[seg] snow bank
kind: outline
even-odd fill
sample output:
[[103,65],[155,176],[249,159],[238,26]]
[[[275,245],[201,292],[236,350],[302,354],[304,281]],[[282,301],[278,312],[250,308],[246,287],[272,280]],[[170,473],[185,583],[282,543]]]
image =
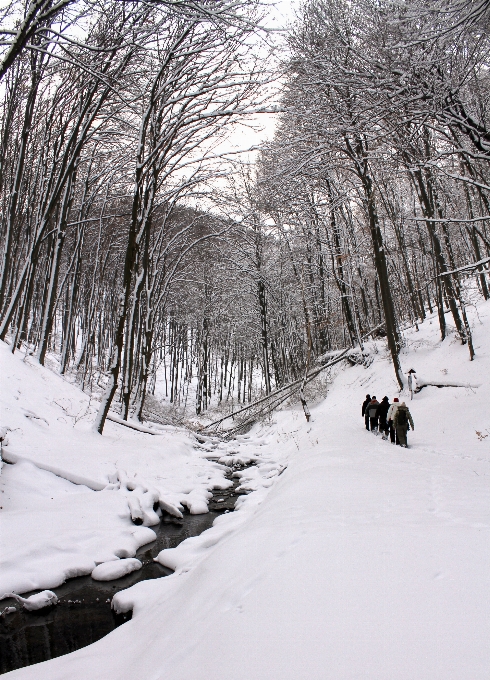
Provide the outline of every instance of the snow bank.
[[266,490],[265,486],[250,497],[237,499],[234,513],[220,515],[214,522],[212,527],[198,536],[189,538],[175,548],[162,550],[154,560],[178,573],[184,573],[194,566],[200,560],[208,555],[209,550],[237,531],[255,511],[266,495]]
[[[200,491],[200,512],[207,512],[206,493],[223,480],[223,473],[197,449],[195,438],[181,428],[156,426],[146,427],[132,421],[129,428],[121,425],[117,416],[107,423],[102,437],[92,432],[91,425],[98,406],[81,391],[58,375],[36,363],[32,357],[25,357],[19,353],[12,355],[8,346],[0,342],[0,411],[2,415],[0,426],[8,428],[8,446],[4,446],[4,459],[11,462],[26,460],[76,484],[82,484],[94,490],[103,490],[110,484],[120,485],[119,472],[125,476],[124,486],[155,491],[163,503],[174,509],[174,515],[190,503],[197,513],[196,493]],[[218,457],[227,453],[224,449],[217,452]],[[142,519],[155,522],[155,517]],[[212,443],[213,451],[217,444],[217,440]]]
[[0,514],[0,533],[2,546],[9,547],[0,551],[0,594],[10,592],[23,593],[36,589],[53,588],[62,584],[68,578],[90,574],[99,563],[133,556],[139,547],[155,539],[155,534],[151,529],[131,524],[127,502],[122,494],[111,492],[95,492],[87,488],[74,485],[26,462],[13,465],[6,465],[0,477],[0,493],[3,508]]
[[[155,539],[155,533],[149,528],[159,523],[162,510],[180,518],[186,506],[193,514],[206,513],[212,488],[225,488],[231,483],[223,477],[227,469],[202,456],[193,435],[174,427],[144,427],[131,422],[136,428],[121,427],[117,417],[108,423],[103,437],[92,432],[91,425],[95,409],[88,396],[54,373],[19,353],[12,355],[6,345],[0,342],[0,433],[3,438],[3,459],[15,465],[5,465],[0,478],[0,530],[2,545],[9,545],[0,554],[0,593],[11,591],[22,593],[35,589],[54,588],[69,578],[90,574],[99,563],[133,557],[140,546]],[[228,446],[211,437],[210,446],[218,458],[228,453]]]

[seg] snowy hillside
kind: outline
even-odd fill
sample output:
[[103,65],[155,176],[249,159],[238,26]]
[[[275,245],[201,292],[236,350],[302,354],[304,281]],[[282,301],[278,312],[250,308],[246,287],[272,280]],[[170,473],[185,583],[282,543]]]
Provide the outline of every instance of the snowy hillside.
[[[179,680],[225,677],[240,680],[316,678],[320,680],[442,680],[486,680],[490,663],[489,481],[490,477],[490,304],[485,303],[472,318],[476,355],[474,363],[452,334],[441,344],[435,320],[407,333],[402,368],[415,368],[420,382],[461,385],[457,387],[424,387],[409,404],[416,430],[409,433],[409,450],[394,446],[366,431],[359,407],[366,392],[391,398],[397,395],[393,372],[381,341],[368,347],[376,358],[369,368],[342,366],[325,399],[312,409],[313,419],[308,425],[299,409],[279,411],[270,426],[257,426],[250,436],[234,442],[226,455],[261,453],[259,469],[250,472],[249,487],[259,489],[244,498],[237,512],[222,516],[209,531],[159,555],[159,561],[177,571],[168,578],[142,582],[116,596],[114,606],[120,611],[133,610],[133,619],[97,643],[65,657],[7,674],[18,680],[106,679],[132,680],[136,677]],[[103,438],[92,434],[82,420],[75,428],[55,401],[82,399],[82,395],[45,370],[25,364],[2,349],[2,414],[11,430],[4,457],[13,460],[24,458],[100,489],[120,467],[169,494],[174,503],[215,484],[220,472],[195,450],[186,434],[171,431],[160,436],[145,435],[111,424]],[[76,487],[27,463],[4,467],[1,478],[4,503],[1,519],[14,547],[16,532],[31,530],[23,518],[35,508],[53,525],[44,534],[37,528],[35,556],[12,551],[1,575],[11,589],[21,582],[10,574],[53,574],[51,559],[59,563],[64,551],[76,544],[86,560],[99,561],[102,548],[116,556],[131,553],[149,528],[131,526],[121,493]],[[101,530],[100,543],[84,540],[91,522]],[[82,506],[93,510],[75,527],[70,512],[83,517]],[[40,589],[49,585],[53,579],[30,576]],[[59,538],[59,530],[68,531],[66,541]],[[67,565],[75,553],[68,549]]]
[[[159,508],[179,517],[185,506],[193,514],[205,513],[212,489],[225,489],[232,483],[223,476],[227,469],[215,459],[232,455],[228,446],[222,445],[216,454],[215,444],[202,447],[190,433],[171,427],[155,426],[153,436],[110,422],[103,437],[90,431],[94,413],[87,396],[55,374],[18,354],[12,356],[6,344],[0,343],[0,371],[2,387],[0,399],[1,418],[0,426],[7,429],[3,453],[4,460],[15,465],[4,464],[0,480],[0,534],[3,548],[0,559],[0,596],[11,591],[22,593],[38,588],[53,588],[72,577],[91,573],[96,565],[121,558],[132,557],[140,546],[154,540],[155,534],[149,527],[160,522]],[[145,525],[136,527],[130,517]]]

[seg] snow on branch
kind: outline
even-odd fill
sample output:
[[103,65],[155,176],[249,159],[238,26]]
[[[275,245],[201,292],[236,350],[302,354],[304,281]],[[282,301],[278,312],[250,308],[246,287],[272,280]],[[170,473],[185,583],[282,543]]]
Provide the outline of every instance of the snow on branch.
[[477,262],[470,264],[439,274],[439,277],[447,276],[453,274],[472,270],[477,268],[489,262],[490,262],[490,257],[486,257]]

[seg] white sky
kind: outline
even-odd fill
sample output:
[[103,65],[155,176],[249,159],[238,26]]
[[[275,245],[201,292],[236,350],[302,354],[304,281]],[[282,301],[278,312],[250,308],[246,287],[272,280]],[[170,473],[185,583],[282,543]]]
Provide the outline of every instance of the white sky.
[[[245,125],[239,125],[224,144],[220,144],[216,151],[221,153],[226,150],[237,151],[244,150],[257,145],[272,137],[276,126],[277,114],[270,114],[264,113],[248,119]],[[278,31],[277,40],[281,41],[281,29],[285,29],[294,19],[296,10],[299,6],[301,0],[266,0],[271,7],[269,15],[265,23],[267,27]],[[252,162],[255,157],[255,151],[248,154],[244,154],[242,160],[247,159]]]

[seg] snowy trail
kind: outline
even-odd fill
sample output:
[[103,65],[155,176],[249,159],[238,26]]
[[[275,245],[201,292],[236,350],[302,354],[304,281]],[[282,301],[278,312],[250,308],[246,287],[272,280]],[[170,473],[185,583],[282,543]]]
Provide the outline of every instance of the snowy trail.
[[[356,429],[343,426],[351,405],[342,408],[331,398],[313,411],[314,422],[308,427],[299,418],[292,425],[291,414],[278,414],[277,439],[266,448],[270,454],[279,448],[293,457],[288,467],[262,504],[256,507],[248,522],[217,545],[194,568],[158,582],[142,582],[125,593],[134,605],[134,619],[91,647],[50,663],[11,674],[17,678],[94,678],[129,679],[137,676],[183,680],[225,676],[235,680],[289,678],[347,679],[351,678],[453,680],[486,678],[490,666],[488,602],[489,586],[488,462],[473,455],[449,455],[416,442],[417,431],[412,434],[413,449],[402,450],[363,430],[361,418]],[[295,455],[294,435],[301,441],[300,452]],[[142,652],[134,640],[146,641]]]

